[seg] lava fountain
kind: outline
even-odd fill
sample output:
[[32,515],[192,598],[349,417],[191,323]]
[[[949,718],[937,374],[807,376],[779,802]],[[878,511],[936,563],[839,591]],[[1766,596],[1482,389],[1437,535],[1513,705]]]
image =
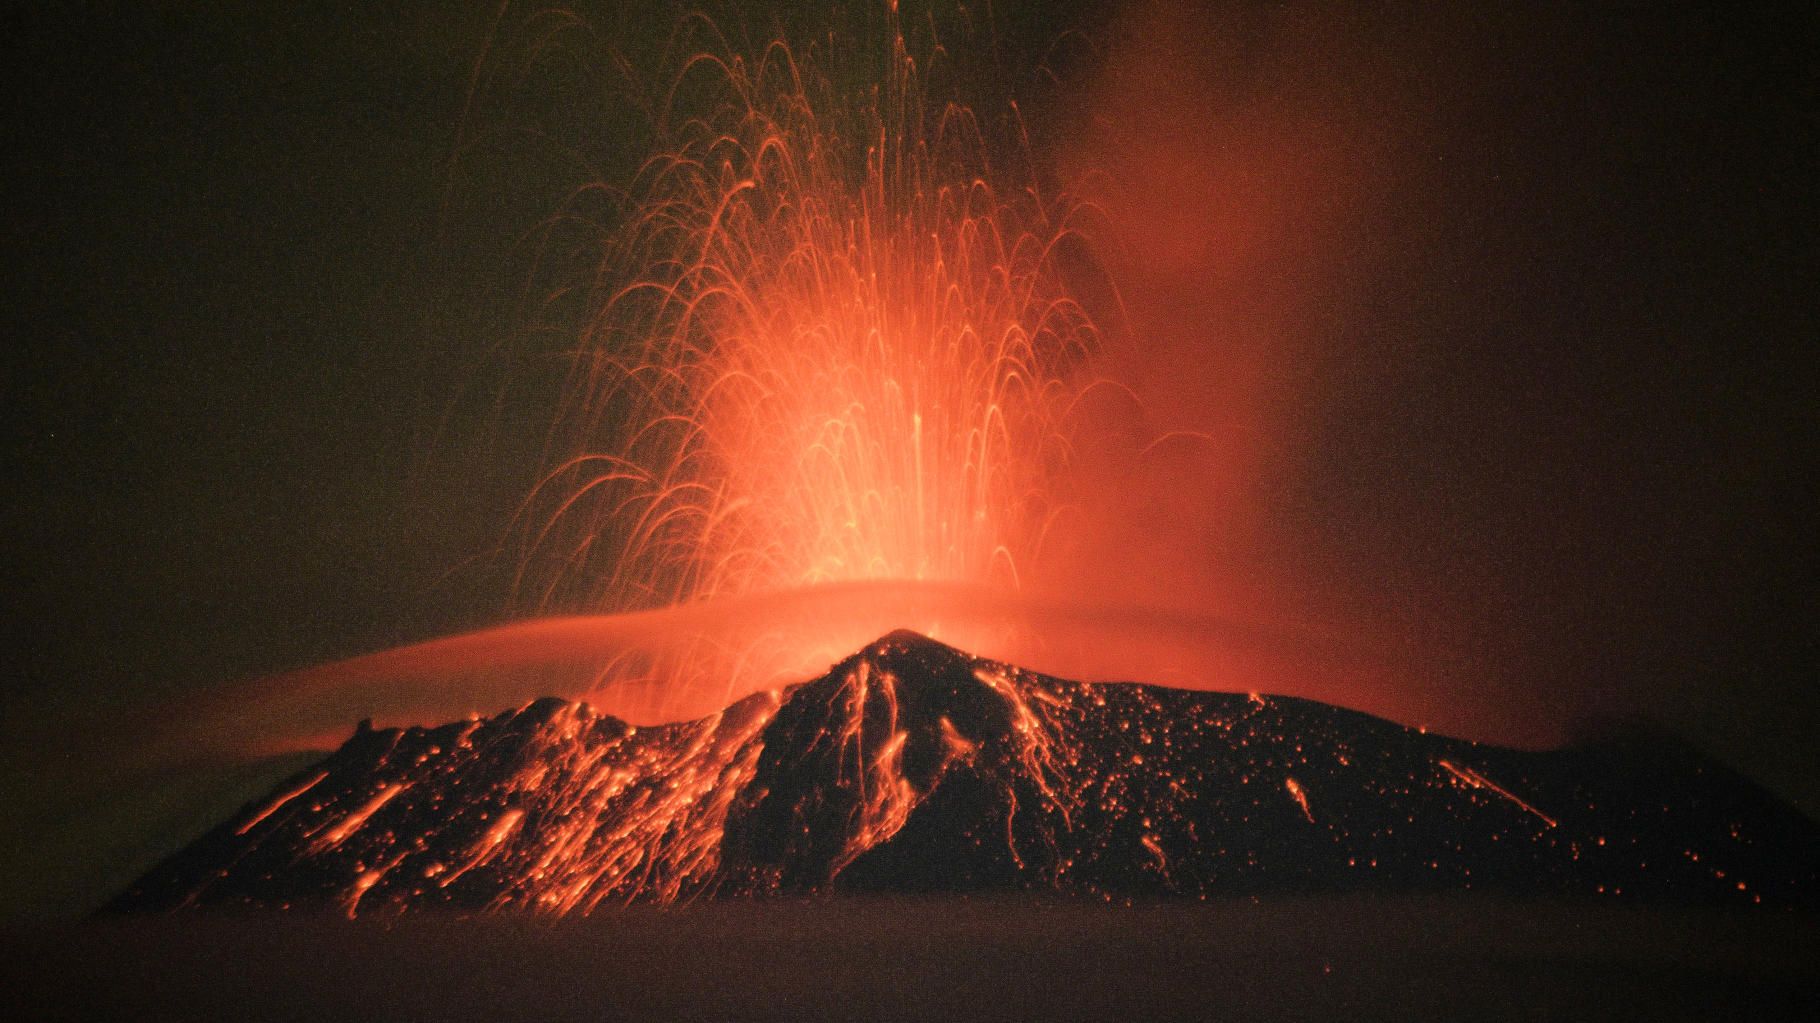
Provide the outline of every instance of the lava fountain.
[[[262,750],[320,744],[363,716],[393,725],[456,717],[557,694],[643,724],[709,715],[752,693],[799,683],[887,631],[907,628],[983,656],[1075,678],[1132,679],[1196,688],[1279,691],[1380,707],[1397,683],[1382,658],[1352,638],[1232,601],[1183,607],[1166,593],[1145,608],[1106,599],[1079,567],[1144,541],[1110,531],[1089,505],[1121,487],[1104,479],[1109,448],[1128,461],[1194,436],[1146,436],[1140,399],[1105,371],[1130,346],[1096,204],[1046,181],[1015,100],[968,104],[958,45],[943,45],[933,20],[911,37],[894,9],[858,15],[860,29],[799,46],[784,38],[743,50],[701,14],[680,21],[671,73],[650,109],[655,146],[623,189],[594,181],[545,223],[546,312],[565,323],[566,382],[551,421],[545,467],[512,518],[508,547],[516,568],[509,624],[271,678],[231,696],[230,713],[259,718]],[[581,260],[548,255],[583,238]]]
[[[849,583],[934,583],[998,593],[1019,591],[1025,573],[1065,539],[1071,509],[1057,484],[1069,461],[1085,365],[1101,344],[1100,332],[1066,280],[1091,250],[1088,207],[1039,188],[1014,104],[998,120],[1018,143],[996,147],[969,105],[933,98],[892,10],[882,57],[834,39],[802,50],[776,40],[752,57],[733,53],[705,19],[689,19],[712,43],[683,62],[657,118],[660,145],[627,192],[621,222],[586,282],[586,317],[553,433],[553,464],[519,510],[520,602],[534,613],[625,612]],[[889,627],[908,625],[952,636],[937,618],[868,621],[830,630],[828,614],[776,624],[768,642],[742,641],[730,657],[694,646],[616,679],[647,682],[677,701],[705,683],[724,701],[785,674],[827,661]]]

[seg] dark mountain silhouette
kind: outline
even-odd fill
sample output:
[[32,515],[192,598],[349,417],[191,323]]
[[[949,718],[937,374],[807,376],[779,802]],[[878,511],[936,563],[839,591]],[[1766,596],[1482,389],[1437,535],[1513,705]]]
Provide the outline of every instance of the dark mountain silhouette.
[[803,686],[747,698],[704,720],[638,728],[578,704],[548,698],[494,717],[427,728],[360,730],[339,750],[165,861],[109,904],[114,912],[191,907],[337,908],[352,915],[427,907],[586,910],[604,902],[783,893],[1036,890],[1114,899],[1300,892],[1458,890],[1636,900],[1815,906],[1820,888],[1820,827],[1752,783],[1683,745],[1614,742],[1532,753],[1441,737],[1339,707],[1293,698],[1064,681],[976,658],[912,633],[892,633]]

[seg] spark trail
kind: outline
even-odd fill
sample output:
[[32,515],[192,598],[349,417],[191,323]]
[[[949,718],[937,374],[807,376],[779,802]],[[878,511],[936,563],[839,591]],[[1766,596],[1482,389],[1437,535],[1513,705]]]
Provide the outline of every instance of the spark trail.
[[[1014,592],[1068,533],[1071,511],[1055,480],[1071,455],[1074,407],[1101,332],[1067,285],[1067,269],[1092,264],[1088,208],[1039,186],[1015,102],[981,116],[948,80],[950,50],[930,39],[928,58],[913,57],[894,7],[855,35],[801,48],[779,38],[753,53],[737,52],[705,18],[684,19],[681,36],[702,45],[682,62],[656,117],[657,151],[636,175],[597,265],[589,270],[567,394],[556,416],[554,459],[518,516],[521,601],[533,612],[623,612],[856,581],[938,582]],[[685,695],[706,686],[723,703],[805,648],[826,646],[816,623],[782,623],[774,640],[745,649],[729,672],[702,673],[696,656],[667,656],[643,668],[658,689]]]
[[1536,817],[1550,828],[1558,827],[1558,822],[1529,803],[1471,768],[1458,765],[1444,758],[1436,763],[1451,774],[1462,783],[1470,787],[1488,790],[1505,799]]

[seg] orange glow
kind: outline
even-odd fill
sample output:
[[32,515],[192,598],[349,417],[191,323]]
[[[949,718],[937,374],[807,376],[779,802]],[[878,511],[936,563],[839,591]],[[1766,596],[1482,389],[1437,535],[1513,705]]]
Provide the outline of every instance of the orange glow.
[[992,659],[1064,677],[1112,681],[1139,680],[1190,688],[1225,690],[1292,685],[1295,693],[1397,716],[1404,710],[1393,676],[1371,650],[1314,631],[1271,629],[1238,620],[1068,601],[958,584],[881,581],[832,584],[783,593],[735,597],[631,614],[552,617],[423,642],[222,689],[213,707],[186,708],[178,725],[185,745],[263,754],[338,746],[351,722],[369,717],[382,726],[453,720],[551,695],[580,700],[639,725],[693,719],[719,711],[742,697],[802,681],[885,632],[904,626]]
[[[1243,536],[1227,518],[1254,499],[1256,451],[1275,431],[1251,388],[1265,345],[1236,343],[1202,314],[1127,319],[1125,294],[1170,287],[1207,261],[1222,268],[1222,302],[1268,230],[1255,216],[1202,217],[1194,240],[1130,231],[1170,219],[1168,189],[1144,188],[1121,208],[1104,180],[1074,192],[1049,182],[1093,178],[1090,165],[1039,173],[1014,102],[975,111],[916,57],[890,14],[880,37],[736,52],[702,17],[685,19],[678,38],[708,42],[681,62],[656,121],[658,148],[630,183],[588,278],[553,290],[584,297],[544,471],[512,522],[519,621],[276,676],[217,693],[218,706],[181,715],[184,738],[260,754],[332,745],[361,717],[386,725],[447,720],[553,695],[581,700],[638,726],[695,720],[812,676],[876,636],[905,627],[992,659],[1063,677],[1300,695],[1520,745],[1553,741],[1552,724],[1528,719],[1489,724],[1469,696],[1422,694],[1384,649],[1285,613],[1282,603],[1213,577],[1199,528],[1159,529],[1157,514]],[[1035,778],[1054,778],[1061,753],[1041,739],[1044,709],[1004,686],[1030,742],[1022,751]],[[854,776],[883,828],[899,811],[894,766],[871,751]],[[1159,365],[1175,383],[1206,378],[1218,385],[1151,415]],[[1218,410],[1218,437],[1178,414],[1184,404]],[[952,757],[969,757],[972,739],[954,730],[943,736]],[[1224,191],[1188,172],[1198,203]],[[1136,260],[1101,259],[1108,246],[1145,254]],[[1118,213],[1120,232],[1098,224],[1102,207]],[[361,823],[352,818],[323,837],[334,842]],[[1095,165],[1105,155],[1087,151],[1062,162]],[[1109,268],[1144,268],[1136,283]],[[1154,184],[1134,165],[1119,176]]]
[[[753,56],[728,52],[719,40],[682,64],[673,93],[695,96],[701,107],[664,112],[661,146],[632,183],[619,232],[604,248],[555,431],[558,455],[518,516],[520,600],[535,611],[628,611],[858,582],[942,583],[1017,593],[1031,568],[1065,540],[1073,510],[1056,477],[1069,462],[1083,366],[1101,344],[1095,323],[1066,285],[1063,261],[1089,251],[1085,208],[1037,188],[1027,153],[1003,150],[1022,133],[1012,106],[1009,134],[989,140],[973,109],[925,94],[923,72],[891,14],[882,55],[859,39],[799,50],[777,40]],[[694,648],[647,666],[649,676],[678,702],[660,711],[673,719],[704,685],[716,701],[772,683],[778,668],[761,640],[708,667]],[[789,670],[798,676],[811,649],[823,664],[868,636],[845,631],[836,642],[788,623]],[[851,93],[834,84],[868,60],[883,72],[878,86]]]
[[[218,706],[174,714],[186,754],[201,744],[260,754],[334,745],[352,720],[404,725],[490,712],[549,694],[574,698],[641,725],[693,719],[814,675],[871,639],[898,627],[1059,677],[1300,695],[1516,746],[1558,741],[1559,722],[1489,709],[1478,691],[1434,687],[1397,637],[1347,624],[1357,608],[1321,609],[1283,578],[1210,552],[1249,549],[1263,462],[1280,454],[1279,394],[1262,388],[1282,314],[1249,318],[1247,301],[1270,305],[1276,265],[1307,265],[1318,244],[1273,247],[1274,225],[1335,163],[1298,128],[1279,151],[1211,157],[1167,118],[1154,124],[1154,148],[1090,132],[1061,151],[1035,154],[1014,101],[966,104],[953,56],[962,39],[906,41],[896,16],[870,13],[873,34],[741,51],[699,15],[678,25],[679,62],[654,118],[656,149],[631,180],[578,188],[576,204],[619,196],[581,278],[550,282],[567,333],[567,389],[552,418],[544,470],[511,522],[515,622],[268,678],[217,693]],[[1100,121],[1139,106],[1165,68],[1121,60],[1138,77],[1100,82]],[[1250,193],[1234,185],[1256,177],[1283,184]],[[550,220],[601,216],[578,206]]]

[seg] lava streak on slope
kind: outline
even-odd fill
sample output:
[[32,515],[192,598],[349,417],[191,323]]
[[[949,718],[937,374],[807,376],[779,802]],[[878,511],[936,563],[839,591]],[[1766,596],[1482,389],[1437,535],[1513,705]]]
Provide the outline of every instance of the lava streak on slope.
[[705,896],[845,891],[1047,890],[1090,897],[1211,896],[1277,891],[1489,889],[1530,893],[1815,905],[1820,830],[1747,782],[1694,755],[1606,747],[1531,754],[1436,736],[1352,711],[1292,698],[1063,681],[968,655],[910,633],[892,633],[801,687],[751,696],[706,719],[639,729],[580,705],[547,699],[496,717],[425,729],[360,730],[339,751],[155,869],[112,904],[122,912],[197,906],[336,907],[350,914],[434,906],[583,913],[608,901],[679,901]]

